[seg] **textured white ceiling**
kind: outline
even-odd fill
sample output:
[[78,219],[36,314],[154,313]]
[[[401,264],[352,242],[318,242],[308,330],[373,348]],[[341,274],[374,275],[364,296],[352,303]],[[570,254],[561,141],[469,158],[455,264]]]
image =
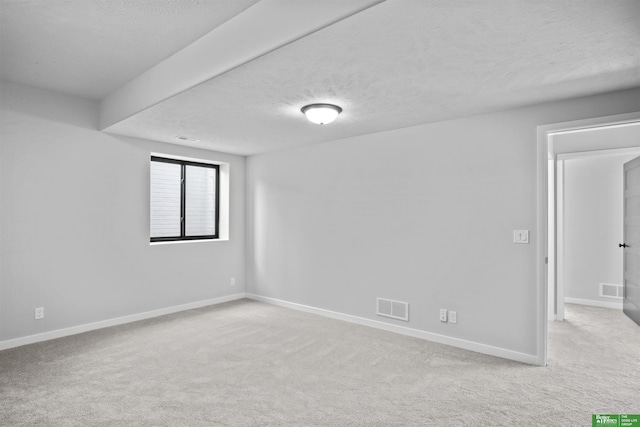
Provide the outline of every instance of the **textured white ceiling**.
[[259,0],[0,0],[0,77],[16,82],[97,100],[189,44]]
[[[304,144],[347,137],[525,105],[640,86],[640,2],[636,0],[566,0],[546,1],[510,0],[387,0],[155,105],[110,127],[108,132],[246,155]],[[88,97],[101,97],[256,1],[117,0],[1,0],[2,78]],[[333,125],[319,126],[306,122],[299,108],[311,102],[333,102],[345,109]],[[184,143],[174,138],[179,135],[200,139],[199,143]],[[251,28],[247,28],[247,38],[251,39]]]
[[[171,142],[179,135],[200,139],[195,145],[240,154],[252,154],[297,145],[352,136],[540,102],[640,86],[640,1],[567,1],[539,2],[504,0],[472,1],[428,1],[388,0],[150,108],[110,128],[110,132]],[[300,107],[313,102],[333,102],[343,107],[344,111],[335,123],[323,127],[308,123],[300,112]]]

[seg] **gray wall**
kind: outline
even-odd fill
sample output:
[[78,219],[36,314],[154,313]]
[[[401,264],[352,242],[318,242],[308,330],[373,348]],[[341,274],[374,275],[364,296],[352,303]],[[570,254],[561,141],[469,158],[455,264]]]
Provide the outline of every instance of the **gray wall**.
[[[578,158],[564,160],[564,296],[591,301],[622,304],[622,300],[603,297],[599,297],[599,283],[622,285],[623,251],[618,246],[623,240],[623,164],[639,155],[626,154]],[[640,145],[640,141],[636,140],[636,144]]]
[[[3,82],[1,87],[0,166],[0,341],[132,314],[244,292],[244,157],[236,156],[148,141],[109,135],[96,131],[98,105],[94,102]],[[230,241],[189,243],[149,246],[149,159],[150,151],[227,162],[231,164]],[[45,320],[34,321],[34,309],[37,305],[45,307]],[[230,277],[237,277],[237,286],[230,287]]]
[[[295,148],[248,158],[245,195],[245,161],[242,157],[105,134],[96,131],[97,103],[4,82],[1,88],[0,189],[0,341],[245,291],[245,224],[247,235],[247,290],[256,294],[392,323],[531,354],[536,353],[536,125],[640,110],[640,90],[628,91],[467,118]],[[228,162],[231,166],[231,241],[149,246],[148,167],[150,151]],[[411,320],[408,324],[374,316],[375,296],[411,302]],[[444,325],[438,321],[438,308],[458,311],[458,325]],[[531,245],[513,245],[512,229],[530,229]],[[45,306],[45,320],[34,321],[33,308]],[[239,279],[236,288],[229,287],[230,276]]]
[[[635,90],[518,109],[317,144],[250,157],[247,162],[247,291],[255,294],[441,334],[529,354],[536,354],[536,219],[536,129],[538,125],[631,112],[640,110],[640,92]],[[410,302],[410,323],[375,317],[375,297],[381,297]],[[442,324],[437,317],[440,308],[458,311],[458,325]],[[531,245],[513,245],[513,229],[530,229]]]

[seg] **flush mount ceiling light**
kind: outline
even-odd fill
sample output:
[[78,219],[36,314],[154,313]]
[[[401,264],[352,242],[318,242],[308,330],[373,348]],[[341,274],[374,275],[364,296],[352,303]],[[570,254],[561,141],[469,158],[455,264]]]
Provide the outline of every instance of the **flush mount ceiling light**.
[[301,111],[307,118],[310,121],[317,124],[327,124],[333,122],[342,111],[341,107],[331,104],[311,104],[306,106],[302,107]]

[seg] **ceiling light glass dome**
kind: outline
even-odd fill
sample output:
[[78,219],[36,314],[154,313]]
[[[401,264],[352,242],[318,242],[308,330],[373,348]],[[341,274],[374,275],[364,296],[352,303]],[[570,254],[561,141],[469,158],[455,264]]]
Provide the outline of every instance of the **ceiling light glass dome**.
[[306,106],[301,109],[302,113],[304,113],[308,120],[314,123],[319,124],[327,124],[333,122],[342,111],[341,107],[331,104],[311,104]]

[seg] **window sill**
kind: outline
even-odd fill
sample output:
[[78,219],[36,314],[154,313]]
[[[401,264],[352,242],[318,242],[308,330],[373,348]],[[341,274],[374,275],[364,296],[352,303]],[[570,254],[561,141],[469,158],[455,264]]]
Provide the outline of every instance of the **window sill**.
[[150,247],[151,246],[160,245],[183,244],[199,243],[212,242],[221,242],[229,241],[229,239],[227,238],[219,238],[217,239],[207,239],[185,240],[169,241],[149,242]]

